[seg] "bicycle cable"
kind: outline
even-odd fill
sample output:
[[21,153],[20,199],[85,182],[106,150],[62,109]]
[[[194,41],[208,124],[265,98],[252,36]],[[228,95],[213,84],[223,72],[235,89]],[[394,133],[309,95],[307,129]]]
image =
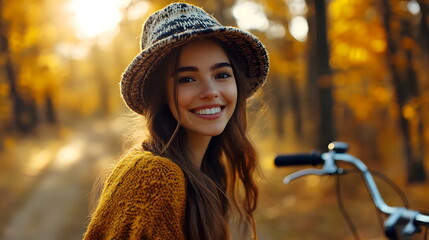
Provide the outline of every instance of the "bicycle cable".
[[382,180],[390,186],[396,193],[401,199],[402,203],[406,209],[410,207],[409,201],[405,194],[404,193],[397,184],[396,184],[388,177],[384,174],[379,171],[369,169],[369,172],[375,176]]
[[[337,200],[341,211],[348,225],[352,232],[354,231],[351,229],[356,229],[353,224],[350,217],[349,217],[347,212],[344,206],[341,201],[340,190],[341,189],[337,189]],[[381,213],[375,205],[376,204],[372,204],[374,208],[374,210],[378,220],[379,226],[382,233],[384,230],[384,223],[383,225],[384,219]],[[341,174],[349,174],[347,173],[359,174],[362,178],[363,176],[358,173],[362,173],[358,170],[356,169],[346,169],[348,170],[343,169],[343,173]],[[339,176],[341,175],[336,175]],[[339,199],[338,197],[339,195]]]
[[[372,204],[375,211],[376,215],[378,219],[379,226],[381,230],[381,232],[384,232],[385,230],[384,224],[385,220],[384,215],[383,217],[382,213],[377,207],[373,201]],[[386,178],[381,178],[380,176],[376,176],[379,177],[381,179],[386,180],[384,181],[389,182],[388,185],[392,187],[397,193],[399,195],[403,195],[402,191],[386,176],[380,173],[380,175],[382,175]],[[370,190],[367,188],[366,188],[369,195],[371,195]],[[360,174],[362,180],[365,181],[364,177]],[[370,173],[371,173],[371,170],[370,169],[366,170]],[[391,184],[393,185],[390,185]]]
[[336,190],[337,202],[339,206],[339,208],[347,224],[355,239],[358,240],[360,239],[357,229],[353,222],[344,205],[341,195],[340,178],[340,174],[336,175]]
[[[382,180],[390,186],[396,193],[401,199],[402,202],[405,208],[410,208],[409,200],[408,199],[404,193],[398,185],[394,183],[391,179],[384,174],[377,170],[369,170],[370,173]],[[428,238],[429,225],[424,227],[425,229],[423,235],[423,240],[427,240]]]
[[[341,212],[347,224],[355,239],[359,240],[360,238],[358,233],[356,227],[353,222],[344,205],[343,200],[341,196],[340,179],[340,175],[337,175],[336,182],[336,192],[338,205]],[[398,185],[394,183],[391,179],[384,174],[376,170],[367,169],[369,172],[383,181],[391,187],[400,198],[404,207],[409,208],[409,202],[403,191],[399,187]],[[374,203],[374,205],[376,212],[382,231],[384,231],[383,224],[384,220]],[[350,169],[348,170],[344,170],[343,174],[352,173],[359,173],[361,172],[355,169]],[[427,239],[428,231],[428,227],[426,227],[423,239]]]
[[[374,176],[380,179],[381,180],[394,190],[401,200],[404,207],[406,208],[410,208],[409,200],[399,186],[395,183],[387,176],[381,172],[376,170],[368,169],[369,172]],[[383,232],[384,230],[384,220],[380,212],[381,211],[377,211],[379,218],[379,222],[382,229]],[[374,207],[377,209],[377,208],[374,203]],[[425,237],[422,239],[424,240],[427,238]]]

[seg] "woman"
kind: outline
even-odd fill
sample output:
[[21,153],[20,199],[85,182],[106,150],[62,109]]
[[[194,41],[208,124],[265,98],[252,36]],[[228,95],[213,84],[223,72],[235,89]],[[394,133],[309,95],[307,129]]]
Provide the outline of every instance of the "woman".
[[246,100],[265,82],[268,70],[268,58],[265,48],[257,38],[249,33],[233,27],[225,27],[202,9],[185,3],[173,3],[154,13],[145,21],[141,42],[141,51],[124,72],[121,82],[122,97],[129,108],[145,117],[148,137],[140,147],[129,152],[118,162],[106,182],[97,207],[83,239],[190,239],[221,240],[230,238],[228,227],[232,213],[239,212],[240,221],[250,227],[256,239],[256,231],[253,215],[256,205],[258,191],[253,178],[256,162],[255,150],[247,137],[246,126]]

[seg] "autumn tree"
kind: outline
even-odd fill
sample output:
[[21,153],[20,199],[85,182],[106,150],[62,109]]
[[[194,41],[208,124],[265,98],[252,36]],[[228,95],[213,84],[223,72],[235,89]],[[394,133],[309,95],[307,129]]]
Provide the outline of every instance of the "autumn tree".
[[421,14],[419,23],[418,34],[418,43],[419,43],[422,50],[422,52],[424,56],[424,62],[429,65],[429,1],[427,0],[417,0],[418,5],[420,8],[420,14]]
[[[291,140],[297,144],[302,144],[307,147],[313,147],[308,139],[313,139],[314,131],[308,128],[309,119],[305,117],[305,97],[308,87],[306,80],[307,73],[305,72],[306,66],[305,58],[306,48],[306,32],[304,28],[299,37],[293,35],[290,30],[290,26],[294,19],[305,19],[307,9],[304,2],[294,7],[290,6],[292,1],[273,0],[267,1],[259,2],[262,7],[268,20],[263,32],[256,32],[268,49],[270,61],[270,66],[269,79],[261,92],[262,97],[269,107],[269,127],[272,132],[272,137],[276,137],[280,147],[285,145],[284,141]],[[261,123],[262,129],[268,123],[265,121]],[[313,135],[307,139],[307,134]],[[312,116],[310,120],[315,120]]]
[[326,149],[327,145],[335,139],[335,133],[333,113],[332,83],[331,72],[331,68],[329,64],[330,56],[329,46],[327,36],[328,29],[327,26],[326,5],[325,1],[311,0],[307,0],[307,3],[309,11],[307,18],[309,23],[308,62],[308,77],[310,104],[309,106],[312,110],[312,114],[317,121],[317,144],[318,149]]
[[6,121],[8,126],[21,132],[27,133],[42,123],[54,124],[57,120],[56,108],[58,92],[57,87],[61,80],[61,59],[57,56],[56,48],[61,40],[71,35],[64,23],[61,29],[59,20],[62,16],[59,10],[63,3],[62,1],[47,0],[41,1],[23,1],[1,0],[0,6],[1,58],[0,64],[2,78],[0,83],[3,89],[7,87],[9,100],[4,103],[1,115],[10,116]]
[[418,79],[413,62],[415,44],[411,23],[398,8],[398,3],[395,1],[382,0],[382,13],[384,26],[386,33],[387,48],[386,59],[390,72],[392,81],[395,91],[396,100],[399,110],[399,124],[403,139],[407,170],[408,182],[421,182],[426,180],[424,165],[424,151],[425,147],[423,118],[422,109],[422,101]]
[[[16,65],[13,61],[13,51],[11,48],[11,44],[10,39],[12,24],[11,20],[6,18],[7,14],[6,10],[7,4],[4,0],[0,0],[0,57],[2,81],[0,84],[8,86],[10,106],[9,110],[12,114],[12,119],[3,119],[6,121],[11,121],[10,125],[14,127],[21,132],[26,133],[36,126],[37,118],[37,113],[35,107],[34,100],[30,91],[23,91],[26,89],[19,88],[17,69]],[[3,112],[4,116],[8,116],[7,112]]]

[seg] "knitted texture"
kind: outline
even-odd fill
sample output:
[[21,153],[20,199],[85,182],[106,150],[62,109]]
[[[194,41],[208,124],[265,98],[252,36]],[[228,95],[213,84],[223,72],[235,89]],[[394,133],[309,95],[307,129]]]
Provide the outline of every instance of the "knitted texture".
[[180,240],[185,239],[183,230],[186,195],[186,180],[180,167],[168,159],[156,156],[149,152],[135,151],[130,153],[120,160],[105,183],[98,205],[92,217],[87,230],[84,236],[84,240],[117,239],[115,240],[134,239],[161,240]]
[[152,73],[162,60],[166,56],[174,49],[187,43],[195,39],[206,38],[215,38],[221,42],[227,48],[229,52],[240,64],[247,79],[247,91],[245,94],[248,98],[260,87],[265,83],[268,72],[269,64],[268,55],[264,46],[258,38],[249,32],[234,27],[224,26],[218,22],[215,18],[200,8],[186,3],[173,3],[158,11],[149,16],[143,26],[141,41],[141,52],[136,56],[123,73],[120,86],[122,97],[129,108],[140,114],[144,114],[147,107],[150,103],[146,87],[146,81],[155,81],[158,79],[149,79]]

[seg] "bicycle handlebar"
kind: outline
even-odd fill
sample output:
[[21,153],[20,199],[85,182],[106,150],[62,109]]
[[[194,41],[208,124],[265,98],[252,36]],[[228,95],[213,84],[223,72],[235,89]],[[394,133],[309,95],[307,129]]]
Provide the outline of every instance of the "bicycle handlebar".
[[389,237],[394,237],[395,233],[394,227],[399,220],[405,220],[408,222],[402,232],[403,234],[410,235],[417,231],[417,225],[424,225],[429,226],[429,216],[413,210],[402,207],[391,207],[385,203],[371,174],[366,165],[359,159],[350,154],[346,153],[348,147],[346,143],[340,142],[333,142],[328,147],[330,151],[322,154],[317,154],[313,153],[309,154],[279,155],[275,158],[275,165],[279,167],[297,165],[314,165],[323,164],[322,169],[306,169],[295,172],[285,177],[284,182],[286,184],[297,178],[307,175],[331,175],[344,173],[343,169],[338,167],[335,163],[341,161],[351,164],[359,170],[362,174],[366,185],[369,190],[372,199],[376,207],[382,212],[389,216],[385,222],[385,234]]
[[276,157],[274,162],[276,166],[280,167],[284,166],[303,165],[319,165],[324,163],[324,161],[321,157],[321,155],[316,153],[311,153],[313,154],[304,154],[284,155],[280,155]]

